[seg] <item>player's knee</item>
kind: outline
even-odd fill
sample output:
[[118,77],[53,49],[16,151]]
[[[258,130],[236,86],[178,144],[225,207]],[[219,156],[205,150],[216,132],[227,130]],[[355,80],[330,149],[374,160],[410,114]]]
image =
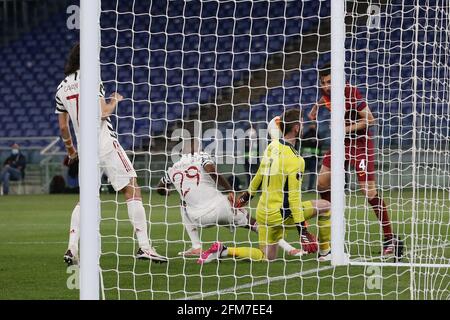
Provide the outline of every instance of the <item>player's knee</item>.
[[132,198],[133,197],[133,193],[131,192],[130,191],[128,187],[126,187],[122,189],[123,194],[126,200],[128,200]]
[[131,196],[135,198],[139,198],[141,197],[141,193],[139,185],[134,181],[132,184],[131,182],[129,186],[128,184],[128,189]]
[[324,181],[322,181],[319,179],[317,184],[317,188],[319,192],[321,192],[330,191],[330,187],[329,184]]
[[140,189],[138,187],[130,185],[128,185],[122,190],[125,198],[128,200],[128,199],[139,198],[141,197]]
[[324,199],[321,199],[316,201],[316,204],[318,215],[321,216],[327,215],[328,217],[331,208],[331,204],[329,201]]
[[365,189],[364,192],[365,190],[366,197],[370,200],[376,197],[377,195],[378,194],[376,189]]
[[278,244],[268,244],[262,251],[264,256],[267,261],[272,261],[276,259],[277,255],[277,248]]
[[372,199],[376,198],[377,194],[377,192],[369,192],[365,194],[367,195],[366,196],[368,200],[372,200]]

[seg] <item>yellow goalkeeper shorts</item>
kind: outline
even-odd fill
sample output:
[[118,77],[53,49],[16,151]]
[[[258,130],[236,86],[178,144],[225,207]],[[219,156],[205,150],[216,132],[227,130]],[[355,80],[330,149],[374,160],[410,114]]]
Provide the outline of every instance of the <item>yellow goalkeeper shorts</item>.
[[[258,233],[259,245],[266,245],[277,244],[279,240],[283,239],[285,236],[285,230],[293,228],[296,232],[296,227],[292,217],[286,219],[281,223],[270,224],[270,220],[265,224],[258,224]],[[311,200],[302,202],[302,206],[304,213],[305,220],[312,218],[314,214],[314,208]]]

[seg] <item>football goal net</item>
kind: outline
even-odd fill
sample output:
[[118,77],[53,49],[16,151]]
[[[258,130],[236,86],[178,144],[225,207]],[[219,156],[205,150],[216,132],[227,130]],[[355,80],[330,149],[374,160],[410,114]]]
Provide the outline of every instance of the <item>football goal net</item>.
[[[341,0],[233,1],[157,1],[81,0],[81,139],[80,143],[81,223],[81,298],[126,299],[449,299],[450,285],[450,4],[448,0],[362,1]],[[243,247],[253,252],[267,243],[278,244],[276,235],[262,244],[257,233],[267,229],[261,217],[269,211],[267,203],[257,203],[272,196],[288,197],[287,181],[271,195],[263,195],[264,186],[241,211],[233,209],[224,201],[211,199],[211,188],[226,200],[232,190],[238,196],[249,188],[250,181],[259,174],[266,184],[271,173],[257,168],[265,161],[267,145],[281,140],[268,135],[267,128],[272,119],[291,109],[301,109],[302,134],[292,146],[293,152],[304,158],[305,168],[297,177],[301,182],[302,203],[309,231],[318,237],[321,251],[299,256],[291,249],[301,249],[297,228],[286,227],[279,237],[284,239],[274,260],[237,258],[242,252],[230,248]],[[97,134],[101,118],[96,106],[101,82],[108,98],[115,91],[124,97],[109,120],[136,172],[146,216],[146,223],[151,246],[167,259],[167,263],[153,263],[136,257],[140,246],[128,214],[126,200],[121,192],[99,192],[100,186],[109,184],[99,173],[112,163],[99,164]],[[218,240],[229,249],[216,261],[198,264],[200,249],[204,252]],[[245,211],[259,222],[259,228],[243,227],[238,217]],[[324,209],[315,217],[308,206],[323,203],[331,202],[331,216]],[[280,220],[289,223],[289,201],[280,204]],[[188,157],[193,146],[203,153]],[[171,192],[161,196],[161,184]],[[216,215],[216,224],[204,218]],[[229,224],[222,222],[229,215]]]

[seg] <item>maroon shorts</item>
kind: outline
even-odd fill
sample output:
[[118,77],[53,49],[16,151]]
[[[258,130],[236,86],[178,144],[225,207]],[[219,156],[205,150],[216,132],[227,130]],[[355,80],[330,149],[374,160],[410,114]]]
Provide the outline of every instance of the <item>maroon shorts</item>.
[[[359,182],[371,181],[375,181],[375,165],[374,146],[373,142],[369,139],[356,139],[354,140],[346,141],[345,146],[345,157],[346,161],[348,161],[350,165],[356,169],[357,174]],[[331,168],[331,151],[325,154],[322,164],[324,166]]]

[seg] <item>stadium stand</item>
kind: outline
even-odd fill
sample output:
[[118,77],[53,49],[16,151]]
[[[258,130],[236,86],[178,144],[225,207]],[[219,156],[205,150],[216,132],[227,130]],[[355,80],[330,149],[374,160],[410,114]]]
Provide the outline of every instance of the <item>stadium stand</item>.
[[[213,110],[208,117],[219,122],[234,119],[238,128],[242,120],[267,121],[286,106],[301,105],[308,109],[318,98],[316,66],[320,66],[330,61],[329,47],[318,57],[307,49],[316,47],[321,38],[328,36],[329,26],[325,21],[318,25],[317,11],[323,16],[329,15],[329,2],[312,1],[306,6],[299,5],[298,1],[288,1],[285,6],[268,6],[267,2],[225,2],[221,3],[193,1],[185,8],[166,1],[140,1],[128,2],[102,1],[102,48],[101,52],[102,76],[107,92],[119,91],[127,98],[121,105],[115,120],[124,148],[136,145],[140,136],[164,137],[184,119],[195,118],[202,109]],[[57,122],[53,120],[54,103],[53,99],[55,88],[61,79],[66,54],[79,35],[78,31],[67,29],[65,19],[50,17],[31,31],[24,33],[9,44],[0,48],[0,94],[4,97],[0,111],[0,136],[58,136]],[[347,44],[360,61],[369,60],[370,70],[360,70],[351,74],[349,81],[355,84],[368,84],[359,88],[366,93],[369,104],[377,116],[380,110],[385,145],[395,144],[395,135],[411,135],[412,117],[401,117],[401,113],[410,113],[412,108],[411,56],[400,55],[402,46],[412,33],[408,29],[408,13],[403,13],[404,20],[396,19],[389,34],[376,33],[377,40],[392,48],[389,66],[379,64],[379,54],[371,51],[367,39]],[[390,73],[394,78],[400,73],[407,81],[390,83],[389,97],[378,97],[376,75]],[[424,99],[423,112],[434,108],[449,108],[436,102]],[[423,62],[421,72],[431,72]],[[246,17],[250,12],[253,19],[240,17]],[[300,22],[298,10],[302,10]],[[433,48],[423,48],[428,52]],[[218,113],[217,108],[225,112]]]

